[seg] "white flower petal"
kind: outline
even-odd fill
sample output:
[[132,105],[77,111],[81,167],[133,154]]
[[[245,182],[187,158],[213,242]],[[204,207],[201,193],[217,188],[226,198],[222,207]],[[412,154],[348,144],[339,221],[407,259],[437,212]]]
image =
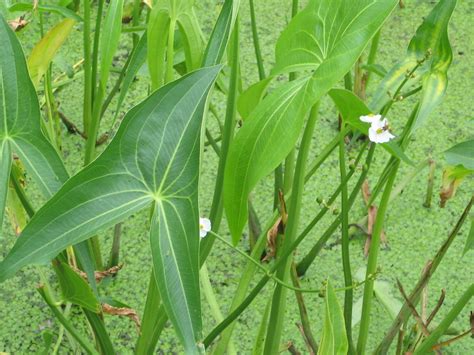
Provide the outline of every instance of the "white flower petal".
[[363,122],[370,123],[374,123],[372,122],[379,121],[381,119],[381,115],[377,114],[376,115],[370,114],[368,115],[360,116],[360,120]]
[[206,236],[209,231],[211,231],[211,222],[208,218],[204,218],[200,217],[199,221],[200,233],[200,237],[202,238]]
[[369,140],[373,142],[378,143],[377,139],[377,134],[376,129],[375,129],[371,126],[368,131]]
[[396,136],[392,135],[388,130],[386,131],[385,131],[380,134],[378,134],[378,137],[379,143],[386,143],[388,142]]

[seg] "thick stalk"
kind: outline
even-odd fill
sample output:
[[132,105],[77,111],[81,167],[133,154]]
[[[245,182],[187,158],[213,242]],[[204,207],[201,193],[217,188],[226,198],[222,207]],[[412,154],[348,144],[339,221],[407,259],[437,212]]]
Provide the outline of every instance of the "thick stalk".
[[[256,269],[256,265],[252,262],[248,262],[246,267],[243,272],[230,307],[230,311],[233,311],[240,307],[242,302],[246,299],[246,292],[255,273]],[[338,144],[339,138],[337,137],[326,146],[323,149],[311,166],[311,167],[305,177],[305,184],[328,157]],[[279,214],[276,211],[269,223],[257,239],[254,247],[252,248],[251,257],[256,260],[260,260],[260,257],[264,249],[266,241],[265,237],[267,232],[275,222]],[[225,354],[227,344],[231,336],[235,324],[233,321],[237,316],[231,320],[226,319],[227,324],[223,323],[223,331],[215,350],[215,354]],[[265,276],[258,285],[260,285],[258,290],[252,294],[254,298],[269,279]],[[356,165],[360,158],[359,156],[355,164]],[[324,215],[325,211],[320,217],[321,219]],[[254,299],[250,298],[249,303]],[[274,272],[274,268],[269,271]],[[290,197],[289,193],[286,197]]]
[[260,46],[258,34],[256,18],[254,4],[254,0],[249,0],[250,13],[251,23],[252,34],[253,42],[255,53],[256,58],[259,77],[259,80],[262,80],[266,78],[263,62]]
[[92,84],[92,101],[94,101],[95,96],[95,92],[97,85],[97,74],[98,70],[99,52],[100,36],[101,30],[101,26],[103,14],[104,0],[98,0],[97,7],[97,12],[96,23],[94,33],[94,38],[92,56],[92,74],[91,72],[92,80],[91,78]]
[[158,340],[159,335],[167,320],[166,314],[162,305],[160,305],[161,299],[159,291],[156,284],[154,272],[151,270],[149,284],[145,306],[142,319],[141,332],[135,348],[135,353],[138,355],[154,354],[156,344]]
[[[322,236],[308,253],[297,265],[297,271],[299,276],[304,275],[321,250],[324,245],[337,228],[341,222],[341,215],[339,215],[323,234]],[[352,191],[348,201],[348,209],[350,210],[368,173],[375,149],[375,145],[371,144],[362,173]],[[311,221],[298,238],[298,239],[303,238],[311,231],[322,216],[325,213],[330,209],[326,205],[315,218]],[[327,203],[327,205],[331,205],[337,197],[342,188],[342,184],[340,184]],[[355,171],[354,167],[347,175],[346,180],[352,176]]]
[[[239,18],[237,17],[231,37],[230,42],[230,49],[229,58],[231,58],[231,72],[229,86],[229,93],[227,97],[227,101],[225,118],[222,137],[220,155],[212,203],[209,218],[210,218],[213,231],[218,231],[221,223],[223,210],[223,204],[222,197],[225,166],[230,145],[233,138],[236,121],[236,108],[238,91],[239,67]],[[215,239],[211,234],[201,242],[201,264],[204,262],[210,252]]]
[[[213,317],[217,322],[221,322],[223,320],[223,316],[221,311],[211,284],[207,267],[205,262],[200,269],[200,276],[201,284],[204,296],[208,303],[211,310],[211,313]],[[237,354],[235,347],[232,341],[228,345],[228,354],[233,355]]]
[[346,176],[345,149],[345,137],[341,135],[339,146],[339,161],[341,185],[341,221],[342,243],[342,260],[345,286],[346,288],[344,300],[344,315],[347,339],[349,344],[349,354],[354,354],[354,349],[352,339],[352,312],[353,298],[352,281],[352,277],[350,261],[349,238],[349,211],[348,196],[347,181],[345,184]]
[[84,132],[87,136],[89,133],[89,129],[91,121],[92,109],[92,74],[91,51],[90,34],[91,36],[91,17],[90,0],[84,0],[84,13],[83,36],[84,58],[84,89],[83,112],[83,118]]
[[[303,293],[299,291],[296,291],[295,294],[300,314],[301,326],[305,340],[308,346],[311,350],[311,354],[316,354],[317,352],[318,346],[311,329],[311,324],[306,307],[304,300]],[[291,276],[294,287],[300,288],[299,278],[298,277],[295,263],[292,263],[291,272]]]
[[[301,209],[301,204],[304,187],[304,183],[306,163],[311,146],[312,137],[318,115],[319,101],[312,108],[305,128],[298,155],[296,166],[291,198],[288,210],[288,219],[285,231],[284,241],[282,245],[283,250],[290,248],[297,234]],[[275,288],[273,295],[270,316],[264,350],[265,354],[274,354],[278,353],[286,306],[286,295],[287,289],[279,284]],[[282,265],[278,270],[276,276],[285,282],[289,279],[292,261],[292,257],[289,255],[284,257],[284,261]]]
[[397,161],[391,171],[388,178],[377,213],[376,219],[373,231],[372,236],[366,273],[366,277],[367,281],[364,288],[361,322],[357,348],[357,353],[364,355],[367,343],[370,321],[370,317],[373,294],[374,281],[372,276],[376,273],[379,248],[380,244],[380,238],[391,193],[400,162],[401,161]]
[[[268,274],[263,276],[261,280],[256,285],[246,297],[245,296],[246,289],[254,273],[253,264],[249,263],[245,272],[244,273],[238,288],[238,293],[234,298],[229,315],[208,334],[204,341],[205,347],[209,346],[218,335],[226,329],[229,325],[233,324],[234,320],[241,314],[261,291],[271,277]],[[293,251],[304,239],[306,235],[302,233],[295,241],[291,247],[283,251],[283,254],[269,270],[269,274],[273,273],[276,270],[285,262],[285,258],[290,255]],[[264,236],[260,236],[256,246],[252,252],[254,259],[258,257],[263,249],[265,240]],[[365,175],[363,175],[354,189],[349,200],[353,204],[362,184],[365,179]],[[265,234],[276,220],[279,214],[275,213],[271,222],[264,231]],[[372,159],[373,151],[373,145],[369,151],[368,158],[369,164]],[[319,214],[321,220],[327,210],[327,208],[324,212]],[[340,222],[336,220],[337,224],[332,228],[336,229]],[[248,281],[245,283],[243,278],[248,278]],[[310,176],[306,175],[306,180],[308,180]]]
[[[142,1],[140,0],[134,0],[132,15],[132,23],[133,27],[135,27],[139,26],[140,19],[141,5]],[[133,47],[135,48],[138,43],[140,37],[137,33],[133,33]]]
[[[380,40],[381,30],[379,30],[375,35],[372,40],[370,50],[367,61],[367,65],[371,65],[374,64],[378,49],[379,42]],[[364,75],[364,80],[365,90],[368,86],[371,75],[371,71],[366,71]]]
[[166,83],[173,81],[174,77],[174,41],[176,22],[176,20],[173,16],[170,21],[170,25],[168,35],[167,59],[167,64],[165,80]]

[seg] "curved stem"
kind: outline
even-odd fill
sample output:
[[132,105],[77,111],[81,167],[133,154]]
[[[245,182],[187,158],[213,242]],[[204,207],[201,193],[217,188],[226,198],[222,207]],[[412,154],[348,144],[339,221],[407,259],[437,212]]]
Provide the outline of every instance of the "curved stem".
[[259,80],[263,80],[266,77],[263,62],[260,46],[257,27],[255,11],[254,4],[254,0],[249,0],[249,1],[251,24],[253,43],[254,47],[258,70],[259,76]]
[[84,15],[83,36],[84,58],[84,89],[83,112],[83,118],[84,132],[87,136],[89,133],[89,127],[91,122],[92,108],[92,74],[91,51],[90,35],[91,35],[91,15],[90,0],[83,0],[84,8]]
[[[383,228],[385,217],[391,193],[400,162],[398,160],[390,172],[382,197],[380,205],[378,209],[375,223],[372,235],[366,274],[366,279],[368,278],[376,272],[381,233]],[[360,329],[357,347],[357,353],[364,354],[366,347],[370,322],[370,316],[373,294],[374,281],[368,281],[364,287],[364,291]]]
[[[348,217],[349,211],[347,182],[343,183],[346,179],[345,146],[344,136],[341,134],[339,145],[339,161],[341,185],[341,220],[342,242],[342,260],[345,286],[348,287],[352,284],[352,277],[350,261],[349,238],[349,224]],[[344,314],[346,333],[349,345],[349,354],[352,354],[354,350],[352,340],[352,315],[353,293],[352,288],[348,288],[345,293],[344,302]]]
[[[285,230],[284,241],[282,246],[282,250],[289,249],[295,239],[299,223],[301,208],[301,204],[304,188],[304,183],[306,163],[311,146],[312,136],[318,115],[319,101],[312,108],[305,128],[298,155],[290,202],[288,210],[288,221]],[[265,343],[264,352],[270,354],[274,354],[278,353],[286,305],[286,289],[280,285],[277,285],[274,291],[270,316]],[[283,260],[281,267],[277,268],[277,278],[281,279],[285,282],[289,279],[292,260],[291,254],[278,256]]]

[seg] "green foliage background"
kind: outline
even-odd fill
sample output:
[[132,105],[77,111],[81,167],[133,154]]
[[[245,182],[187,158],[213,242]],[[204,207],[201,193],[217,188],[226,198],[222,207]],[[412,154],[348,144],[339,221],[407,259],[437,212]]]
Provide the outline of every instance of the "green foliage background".
[[[472,179],[464,181],[454,199],[442,210],[437,205],[437,195],[431,209],[422,208],[428,171],[424,170],[391,206],[388,213],[386,232],[391,249],[382,251],[379,258],[382,269],[381,279],[394,284],[398,277],[407,290],[416,281],[426,260],[433,255],[457,220],[474,187]],[[408,155],[415,161],[420,161],[430,156],[443,165],[443,151],[455,144],[474,136],[474,129],[472,107],[474,39],[471,20],[474,16],[474,0],[459,1],[449,29],[454,58],[450,71],[447,94],[442,105],[432,115],[429,122],[417,132]],[[41,332],[48,329],[55,332],[58,328],[49,310],[33,287],[38,281],[37,274],[29,267],[0,286],[0,352],[28,353],[40,350],[42,345]],[[148,245],[147,210],[125,221],[123,232],[121,260],[125,265],[118,278],[109,285],[108,292],[141,313],[144,305],[151,262]],[[472,251],[461,258],[469,227],[465,224],[462,235],[458,236],[430,283],[430,306],[434,305],[442,287],[447,290],[445,305],[437,317],[441,318],[472,281]],[[404,54],[409,41],[422,19],[434,5],[430,0],[405,0],[406,8],[402,10],[397,9],[383,29],[377,61],[388,69]],[[245,261],[217,242],[208,261],[209,273],[224,312],[232,297]],[[291,2],[282,0],[255,1],[262,49],[268,73],[274,60],[274,44],[281,30],[289,20]],[[302,220],[310,219],[319,208],[315,197],[327,198],[337,185],[339,177],[337,157],[335,153],[306,187],[304,201],[307,207],[303,210]],[[336,288],[343,284],[342,274],[338,272],[340,263],[340,245],[333,245],[324,249],[303,280],[301,287],[315,287],[329,276]],[[251,349],[271,288],[267,287],[239,320],[234,337],[236,346],[246,354]],[[243,0],[241,16],[242,75],[246,80],[244,87],[258,80],[252,42],[247,2]],[[313,150],[314,155],[336,134],[337,124],[335,110],[327,96],[320,107],[321,117],[317,125]],[[119,353],[129,353],[135,344],[136,332],[134,324],[127,319],[105,316],[115,345]],[[82,88],[79,81],[59,93],[60,110],[77,124],[81,124]],[[204,154],[201,199],[203,215],[209,210],[218,159],[209,147]],[[68,170],[73,174],[81,165],[84,142],[79,136],[69,135],[63,141]],[[270,201],[273,189],[272,178],[260,182],[254,192],[254,203],[263,221],[271,214],[271,208],[263,202]],[[298,349],[303,350],[304,344],[294,322],[299,321],[296,303],[289,301],[283,341],[293,341]],[[76,27],[72,35],[61,50],[61,56],[70,63],[76,62],[82,57],[80,25]],[[307,294],[305,298],[312,317],[313,329],[319,339],[323,322],[323,300],[315,294]],[[390,323],[385,311],[375,302],[376,315],[372,321],[369,348],[379,341]],[[205,0],[198,3],[198,14],[205,33],[209,32],[218,13],[215,1]],[[147,90],[144,80],[139,79],[132,88],[124,106],[124,112],[145,97]],[[169,326],[160,339],[159,348],[162,353],[180,352],[178,341]],[[31,23],[19,36],[27,54],[39,38],[37,23]],[[362,237],[356,237],[351,244],[353,271],[364,265]],[[408,105],[404,105],[407,110],[395,106],[389,118],[395,132],[401,132],[401,124],[408,115]],[[328,215],[299,249],[297,260],[331,221]],[[447,349],[445,353],[460,354],[472,349],[472,340],[467,337]],[[13,244],[15,238],[11,232],[3,235],[0,244],[0,257],[4,257]],[[370,176],[376,177],[389,155],[380,151],[376,157]],[[454,325],[460,331],[468,328],[468,310],[474,308],[472,301]],[[204,334],[212,328],[214,322],[203,300]],[[130,36],[122,36],[122,47],[115,61],[122,62],[126,59],[126,44]],[[352,221],[363,215],[363,203],[359,200],[352,213]],[[214,100],[223,115],[223,97],[216,94]],[[112,231],[107,231],[105,237],[106,251],[111,242]],[[441,170],[437,169],[435,187],[441,185]],[[401,177],[410,171],[410,167],[402,165]],[[43,202],[38,192],[35,207],[40,207]],[[378,78],[373,76],[369,91],[375,87]],[[356,290],[354,300],[358,299],[363,292]],[[31,184],[29,193],[35,193],[36,187]],[[289,300],[293,301],[294,293],[288,293]],[[249,245],[244,238],[241,247]],[[10,226],[5,226],[4,231],[11,231]],[[209,117],[211,128],[215,121]],[[51,16],[51,24],[57,19]],[[106,119],[112,120],[111,113]],[[332,242],[339,236],[334,235]]]

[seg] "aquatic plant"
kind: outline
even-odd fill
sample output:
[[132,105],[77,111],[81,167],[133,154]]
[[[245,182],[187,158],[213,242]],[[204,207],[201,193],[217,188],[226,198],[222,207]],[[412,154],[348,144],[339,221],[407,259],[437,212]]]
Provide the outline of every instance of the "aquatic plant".
[[[169,319],[186,353],[239,353],[238,343],[232,336],[236,320],[265,287],[273,289],[256,336],[254,353],[275,354],[281,350],[289,291],[295,294],[301,320],[301,331],[310,354],[366,354],[374,301],[381,302],[393,317],[393,323],[378,346],[375,353],[386,354],[398,333],[397,353],[421,354],[441,348],[470,334],[473,328],[442,340],[452,322],[463,312],[474,293],[474,284],[462,286],[467,290],[437,325],[431,323],[442,305],[444,295],[429,315],[416,310],[425,288],[471,211],[472,197],[439,252],[428,261],[420,279],[409,294],[398,282],[402,303],[394,301],[395,287],[379,279],[378,258],[390,203],[425,165],[410,160],[409,142],[434,109],[440,105],[447,87],[452,54],[447,28],[457,1],[440,0],[419,26],[402,58],[388,71],[376,63],[382,25],[401,2],[397,0],[310,0],[301,11],[297,0],[292,0],[292,17],[275,44],[276,62],[267,76],[262,60],[253,0],[249,1],[253,39],[260,80],[243,91],[240,59],[239,0],[225,0],[209,37],[203,33],[192,0],[139,1],[40,1],[11,4],[7,11],[22,15],[10,23],[0,16],[0,222],[6,209],[18,239],[0,263],[0,283],[29,265],[38,265],[39,293],[60,325],[58,338],[45,337],[45,352],[60,350],[64,334],[86,353],[116,354],[103,314],[129,317],[138,327],[136,354],[155,353],[159,337]],[[131,214],[149,209],[149,249],[153,264],[143,313],[117,300],[121,295],[106,296],[107,281],[121,275],[120,252],[121,225]],[[206,261],[216,240],[247,261],[228,312],[223,314],[207,272]],[[340,184],[311,221],[301,220],[305,185],[337,148]],[[337,230],[340,237],[342,264],[331,266],[343,275],[344,285],[338,288],[330,278],[311,289],[301,288],[299,280],[318,256],[322,247]],[[447,151],[440,205],[453,197],[460,182],[474,172],[474,140],[459,143]],[[351,268],[350,249],[351,210],[361,190],[365,199],[366,269],[355,274]],[[310,157],[312,140],[318,139],[319,101],[328,94],[339,114],[339,132],[316,157]],[[219,157],[211,209],[206,217],[200,209],[199,196],[202,150],[209,145]],[[83,82],[82,128],[78,128],[61,113],[55,93],[76,79]],[[83,167],[72,176],[65,168],[62,151],[63,127],[85,138]],[[82,31],[83,59],[58,76],[56,54],[75,27]],[[274,174],[274,196],[268,203],[274,215],[262,225],[251,199],[260,180]],[[148,71],[149,96],[122,116],[122,105],[142,67]],[[314,336],[304,298],[305,293],[319,293],[325,300],[321,339]],[[322,233],[309,252],[298,261],[294,252],[330,210],[335,214],[333,223]],[[26,60],[17,34],[32,20],[39,22],[41,37]],[[381,149],[390,155],[371,193],[367,182],[372,161]],[[201,293],[213,310],[215,328],[203,335]],[[115,227],[110,259],[105,263],[101,234],[107,227]],[[130,36],[130,51],[118,70],[115,57],[125,36]],[[26,187],[30,182],[40,189],[46,201],[37,210]],[[415,173],[401,180],[402,188],[395,185],[401,164],[412,166]],[[224,98],[226,110],[222,123],[212,99],[217,93]],[[391,117],[395,105],[411,105],[409,117]],[[84,317],[92,334],[75,327],[75,317]],[[103,134],[107,110],[113,110],[112,126]],[[207,127],[211,115],[216,117],[219,137]],[[224,215],[230,229],[230,239],[220,233]],[[46,23],[45,16],[54,12],[61,21],[52,25]],[[474,248],[472,225],[464,252]],[[48,264],[55,273],[53,286],[43,267]],[[382,77],[377,88],[368,84],[373,74]],[[433,179],[429,179],[426,206],[430,206]],[[241,249],[243,236],[248,236],[250,253]],[[396,132],[389,125],[387,117],[402,124]],[[363,297],[355,303],[354,289],[363,289]],[[417,325],[410,333],[407,326],[411,320]],[[344,293],[344,302],[340,306],[337,294]],[[112,83],[111,73],[118,71],[118,78]],[[361,323],[356,337],[353,325]]]

